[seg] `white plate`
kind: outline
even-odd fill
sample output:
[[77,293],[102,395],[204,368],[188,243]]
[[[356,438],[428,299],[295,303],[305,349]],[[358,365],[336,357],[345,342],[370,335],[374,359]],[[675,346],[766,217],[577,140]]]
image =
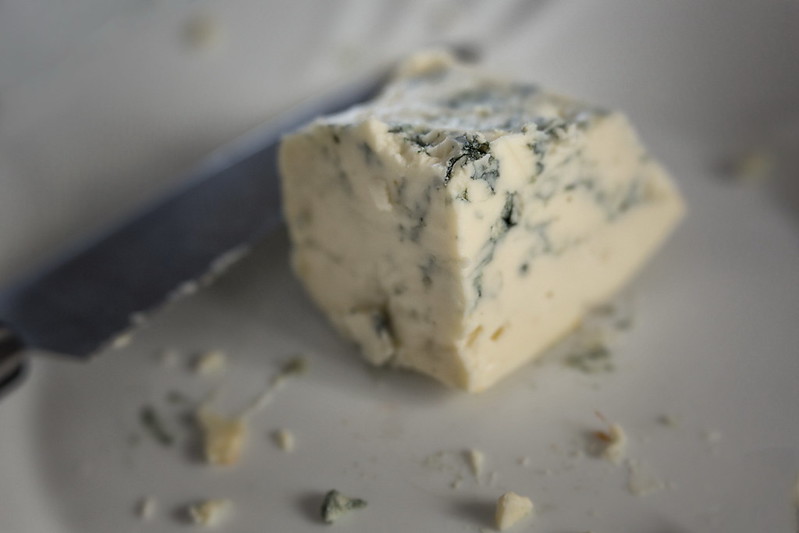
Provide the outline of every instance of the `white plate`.
[[[317,516],[321,495],[331,488],[368,499],[370,505],[334,526],[349,531],[475,531],[492,525],[493,502],[505,489],[531,496],[539,514],[517,530],[661,533],[783,531],[798,527],[791,493],[799,470],[799,199],[798,174],[799,110],[799,13],[794,3],[656,3],[551,3],[523,17],[515,1],[491,10],[484,40],[510,17],[526,20],[488,50],[488,61],[496,68],[629,111],[650,148],[675,174],[690,204],[688,220],[634,285],[634,324],[614,351],[615,372],[587,376],[552,359],[527,367],[486,394],[466,395],[445,390],[420,376],[367,370],[314,309],[288,271],[286,237],[276,233],[216,284],[158,315],[126,348],[108,353],[87,366],[41,357],[25,387],[0,404],[0,532],[184,532],[183,505],[204,497],[228,497],[234,504],[219,531],[314,531],[324,527]],[[350,2],[337,11],[315,13],[306,3],[267,17],[254,1],[221,10],[228,42],[215,56],[193,55],[171,41],[190,15],[220,6],[194,3],[125,13],[112,22],[116,25],[48,77],[29,80],[4,93],[4,122],[0,122],[0,158],[3,277],[22,268],[62,234],[77,232],[159,188],[175,170],[291,99],[292,82],[270,83],[277,72],[312,89],[343,75],[348,60],[363,68],[411,47],[411,34],[424,41],[467,35],[479,20],[480,5],[467,4],[463,12],[448,12],[449,2],[435,3],[441,26],[421,27],[427,11],[413,3],[407,11]],[[279,390],[272,403],[253,417],[243,461],[231,469],[209,467],[198,461],[194,434],[179,422],[180,409],[166,399],[176,389],[197,400],[221,385],[220,407],[236,409],[254,397],[284,360],[298,352],[307,355],[310,371]],[[595,410],[622,424],[630,438],[628,457],[663,488],[637,497],[628,490],[629,467],[582,455],[588,433],[602,428]],[[776,151],[780,167],[773,181],[752,186],[726,182],[716,170],[725,158],[760,144]],[[191,353],[222,348],[232,357],[227,375],[203,379],[185,369]],[[142,405],[155,405],[179,440],[173,447],[161,447],[143,431],[138,418]],[[458,453],[467,448],[480,449],[486,456],[484,472],[475,480]],[[281,427],[295,432],[296,448],[291,454],[276,448],[269,435]],[[296,48],[307,61],[298,66],[268,51],[276,43]],[[315,40],[278,31],[288,20],[307,20]],[[133,511],[146,494],[158,501],[155,517],[142,523]],[[374,32],[385,33],[382,49],[368,53],[351,46]],[[179,350],[183,362],[177,368],[164,368],[157,356],[166,347]],[[124,67],[157,51],[162,54],[129,77]],[[252,74],[257,47],[272,75]],[[93,162],[87,142],[99,143],[105,155]],[[129,127],[108,139],[123,117]],[[675,418],[676,426],[660,424],[663,414]]]

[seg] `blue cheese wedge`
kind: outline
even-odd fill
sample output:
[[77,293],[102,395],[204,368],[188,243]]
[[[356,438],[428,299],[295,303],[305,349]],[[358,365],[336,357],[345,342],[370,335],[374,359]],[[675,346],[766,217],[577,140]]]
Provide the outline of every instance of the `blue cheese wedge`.
[[390,364],[415,369],[456,388],[481,391],[533,358],[575,328],[590,309],[610,298],[656,250],[683,215],[683,202],[665,170],[648,155],[625,116],[548,92],[534,85],[497,80],[436,54],[411,59],[376,100],[336,115],[321,118],[283,140],[280,151],[284,208],[292,245],[292,265],[309,293],[343,335],[358,344],[365,358],[376,366]]

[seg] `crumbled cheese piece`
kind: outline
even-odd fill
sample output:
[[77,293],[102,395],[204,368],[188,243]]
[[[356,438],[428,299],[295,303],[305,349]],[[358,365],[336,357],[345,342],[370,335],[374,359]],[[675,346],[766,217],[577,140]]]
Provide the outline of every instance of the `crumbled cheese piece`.
[[188,45],[195,50],[204,51],[209,51],[220,48],[224,40],[224,28],[219,19],[208,15],[198,15],[191,18],[186,24],[184,30],[184,37]]
[[193,503],[187,507],[187,514],[192,523],[203,526],[213,526],[219,523],[223,516],[228,510],[230,506],[230,501],[226,499],[211,499]]
[[600,343],[588,346],[582,346],[578,349],[571,352],[565,361],[566,366],[579,370],[584,373],[589,374],[594,374],[613,371],[616,368],[611,360],[611,352],[605,344]]
[[618,309],[625,309],[631,305],[623,302],[621,298],[617,298],[616,303],[603,305],[593,309],[581,322],[579,327],[561,347],[565,351],[566,356],[563,362],[567,367],[573,368],[587,374],[596,374],[612,372],[615,368],[612,349],[619,334],[619,330],[628,328],[632,320],[629,315],[629,311],[625,315]]
[[513,492],[507,492],[498,499],[496,509],[495,519],[497,528],[501,531],[509,528],[513,526],[526,516],[533,514],[534,510],[533,502],[528,498],[517,494]]
[[640,496],[663,489],[666,485],[661,480],[650,471],[649,467],[633,460],[627,460],[628,474],[628,490],[632,495]]
[[146,496],[141,498],[137,504],[136,511],[137,516],[142,520],[148,520],[152,519],[155,514],[157,507],[157,502],[155,498],[151,496]]
[[616,464],[620,462],[626,452],[627,438],[625,433],[620,425],[615,423],[610,426],[608,435],[610,436],[608,444],[603,452],[603,457]]
[[220,350],[212,350],[201,354],[196,357],[193,363],[193,368],[196,373],[203,376],[209,376],[221,374],[226,370],[228,358],[226,353]]
[[115,350],[118,349],[122,349],[130,345],[133,339],[133,333],[128,331],[118,335],[114,337],[110,344],[110,348]]
[[365,508],[368,504],[365,500],[358,498],[353,498],[345,496],[336,490],[330,490],[325,496],[321,508],[321,515],[324,522],[329,524],[334,522],[342,516],[353,510]]
[[481,451],[474,449],[470,449],[465,452],[467,461],[471,471],[475,478],[479,478],[482,472],[483,467],[485,460],[485,455]]
[[619,424],[614,423],[610,425],[607,433],[603,432],[598,434],[602,440],[606,442],[606,445],[602,452],[601,456],[615,464],[619,464],[624,457],[627,445],[627,438],[625,433]]
[[295,444],[295,438],[294,434],[290,431],[285,429],[281,429],[273,432],[273,440],[281,450],[289,452],[293,451]]
[[730,168],[733,178],[740,183],[755,183],[764,181],[772,177],[776,167],[776,157],[771,151],[761,148],[757,148],[741,154],[732,161],[731,160]]
[[246,430],[243,418],[239,417],[229,418],[214,413],[202,406],[196,413],[196,417],[202,431],[204,443],[204,455],[207,462],[216,465],[227,466],[235,464],[239,459],[242,451]]
[[175,301],[184,297],[189,296],[194,294],[198,291],[200,287],[198,283],[192,279],[181,284],[167,295],[167,301]]
[[658,422],[662,425],[669,427],[676,427],[679,423],[678,419],[674,416],[669,414],[664,414],[658,417]]
[[139,415],[142,426],[156,441],[165,446],[171,446],[175,439],[158,413],[152,406],[146,405],[141,408]]

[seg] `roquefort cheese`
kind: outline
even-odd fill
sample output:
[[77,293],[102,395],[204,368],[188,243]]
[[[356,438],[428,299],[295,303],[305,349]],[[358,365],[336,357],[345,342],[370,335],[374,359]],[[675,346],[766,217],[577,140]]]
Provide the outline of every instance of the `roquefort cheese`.
[[279,151],[285,214],[293,248],[293,267],[313,298],[342,333],[359,345],[366,359],[376,365],[392,364],[415,369],[453,386],[472,391],[485,389],[574,329],[588,310],[608,299],[631,277],[671,231],[683,213],[683,202],[662,167],[647,154],[624,115],[544,91],[535,85],[495,80],[440,55],[410,61],[376,101],[318,120],[285,138]]

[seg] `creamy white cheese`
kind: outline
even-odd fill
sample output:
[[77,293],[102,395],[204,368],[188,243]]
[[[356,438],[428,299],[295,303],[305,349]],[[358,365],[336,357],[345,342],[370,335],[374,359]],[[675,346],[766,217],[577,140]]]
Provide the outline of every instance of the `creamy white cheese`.
[[614,294],[658,247],[683,214],[683,203],[664,170],[647,154],[624,116],[544,91],[533,85],[499,81],[436,56],[412,60],[376,101],[315,122],[284,139],[280,152],[285,214],[293,246],[292,265],[309,292],[342,334],[356,342],[369,362],[414,368],[450,385],[472,391],[481,391],[534,357],[577,326],[585,313]]
[[227,417],[215,413],[205,406],[201,406],[197,411],[195,415],[203,436],[203,450],[206,461],[210,464],[224,466],[234,465],[239,461],[242,451],[246,433],[246,428],[243,417]]
[[497,529],[501,531],[505,530],[515,525],[522,519],[529,515],[533,514],[534,508],[533,502],[528,498],[517,494],[513,492],[506,492],[498,499],[496,508],[495,519]]

